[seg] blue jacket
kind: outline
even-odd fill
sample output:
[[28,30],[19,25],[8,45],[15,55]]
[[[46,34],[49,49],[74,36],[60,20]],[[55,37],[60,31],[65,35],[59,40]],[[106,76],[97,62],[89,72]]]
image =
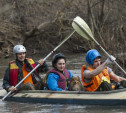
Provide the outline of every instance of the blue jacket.
[[[47,85],[50,90],[57,91],[62,91],[62,88],[59,88],[57,82],[58,84],[59,79],[59,75],[58,75],[54,73],[50,73],[48,76],[47,81]],[[69,75],[70,73],[70,78],[74,76],[72,74],[68,69]],[[68,88],[67,86],[66,91]]]

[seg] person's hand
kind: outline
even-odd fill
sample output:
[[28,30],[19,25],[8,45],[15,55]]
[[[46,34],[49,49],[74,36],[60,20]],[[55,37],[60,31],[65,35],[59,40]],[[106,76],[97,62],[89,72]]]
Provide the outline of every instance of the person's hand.
[[13,86],[12,86],[7,90],[10,91],[15,91],[17,89]]
[[110,55],[111,56],[107,58],[106,63],[109,64],[113,63],[116,59],[114,56]]
[[37,62],[41,65],[43,65],[44,62],[43,59],[41,59]]

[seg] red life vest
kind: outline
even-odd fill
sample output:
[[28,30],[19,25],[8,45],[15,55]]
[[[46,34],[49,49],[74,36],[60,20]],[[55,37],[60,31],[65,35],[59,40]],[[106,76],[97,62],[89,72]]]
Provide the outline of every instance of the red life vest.
[[[61,73],[53,69],[52,69],[48,71],[46,76],[45,79],[45,85],[49,74],[50,73],[54,73],[58,75],[59,76],[58,87],[64,89],[62,90],[66,90],[67,84],[68,83],[69,85],[70,81],[70,75],[67,69],[64,70],[64,75]],[[48,88],[48,87],[47,86],[47,88]]]
[[[16,65],[15,61],[11,61],[10,64],[10,85],[13,86],[17,86],[15,85],[19,82],[18,81],[19,67]],[[28,63],[29,63],[32,68],[35,68],[36,66],[35,62],[30,58],[27,58]],[[29,74],[29,76],[30,76],[30,75]]]
[[103,70],[100,74],[93,77],[92,76],[92,80],[88,83],[86,83],[83,76],[83,72],[86,70],[88,70],[93,71],[94,69],[90,67],[85,67],[87,66],[83,65],[81,71],[81,78],[84,86],[86,90],[91,91],[91,92],[96,91],[99,86],[101,83],[104,77],[106,79],[108,83],[110,83],[110,79],[109,75],[108,70],[107,68]]

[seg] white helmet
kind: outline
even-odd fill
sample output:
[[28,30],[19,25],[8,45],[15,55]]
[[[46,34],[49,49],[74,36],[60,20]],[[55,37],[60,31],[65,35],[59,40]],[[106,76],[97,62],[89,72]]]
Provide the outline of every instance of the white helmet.
[[16,45],[15,47],[14,45],[13,52],[16,56],[16,53],[19,53],[26,52],[26,48],[22,45]]

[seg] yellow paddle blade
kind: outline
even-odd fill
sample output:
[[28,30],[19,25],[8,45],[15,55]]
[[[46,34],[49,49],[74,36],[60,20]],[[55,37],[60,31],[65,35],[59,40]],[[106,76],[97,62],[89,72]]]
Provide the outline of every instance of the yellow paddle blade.
[[93,36],[93,35],[89,27],[83,19],[78,16],[75,18],[74,19],[72,23],[72,26],[76,32],[84,38],[86,38],[88,40],[92,40]]

